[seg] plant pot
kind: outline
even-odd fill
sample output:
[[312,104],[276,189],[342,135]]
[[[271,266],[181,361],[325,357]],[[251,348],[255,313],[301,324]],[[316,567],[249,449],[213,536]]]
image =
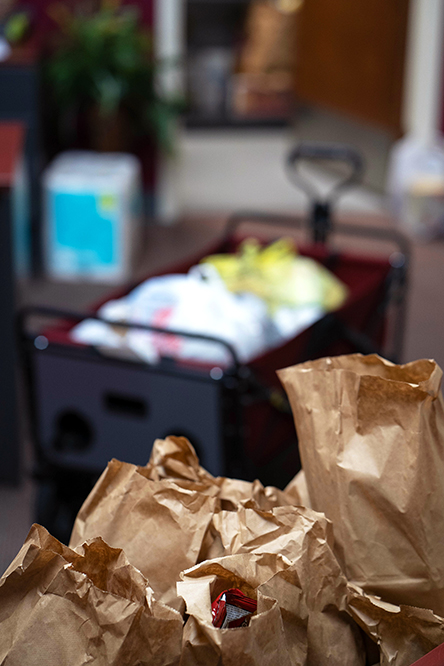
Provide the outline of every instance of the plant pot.
[[89,110],[88,115],[89,142],[92,149],[101,152],[130,152],[132,148],[132,136],[130,124],[128,116],[124,110],[120,109],[111,115],[104,115],[96,105]]

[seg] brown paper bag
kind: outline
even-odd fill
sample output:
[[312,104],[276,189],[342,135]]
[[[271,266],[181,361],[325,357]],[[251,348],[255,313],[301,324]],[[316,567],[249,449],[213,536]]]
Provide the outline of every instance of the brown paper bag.
[[153,594],[142,574],[129,564],[121,550],[111,548],[99,538],[85,544],[75,552],[54,539],[42,526],[34,525],[18,555],[0,580],[0,663],[12,666],[80,666],[89,662],[102,666],[142,665],[171,666],[179,663],[183,622],[179,613],[155,601]]
[[258,591],[269,597],[277,600],[282,614],[285,632],[290,651],[293,652],[301,638],[301,620],[306,622],[307,666],[363,666],[365,662],[365,652],[359,631],[355,623],[346,614],[346,581],[338,564],[327,544],[321,541],[312,542],[289,568],[277,573],[269,580],[258,588]]
[[257,615],[252,618],[249,627],[234,629],[219,629],[207,623],[199,622],[195,617],[190,616],[184,628],[184,640],[180,666],[277,666],[299,666],[304,662],[292,662],[287,651],[280,612],[276,601],[263,597],[259,593]]
[[357,587],[350,585],[348,593],[348,611],[357,623],[380,647],[380,666],[409,666],[436,647],[444,642],[444,620],[429,610],[407,606],[397,606],[383,601],[377,597],[366,594]]
[[[219,666],[219,664],[238,666],[297,666],[305,664],[305,641],[300,643],[300,658],[296,661],[292,660],[289,653],[280,610],[277,602],[255,591],[259,583],[288,565],[280,555],[241,556],[237,555],[203,563],[184,573],[182,582],[178,582],[178,593],[184,598],[189,616],[184,631],[181,666]],[[257,598],[258,606],[256,615],[251,618],[249,626],[235,629],[222,629],[212,626],[211,603],[222,591],[233,587],[241,589],[249,598]]]
[[130,562],[147,577],[159,600],[178,608],[175,598],[175,585],[181,571],[210,556],[220,554],[218,545],[212,546],[216,537],[212,524],[213,515],[222,509],[235,510],[239,501],[250,500],[263,509],[291,502],[282,491],[271,487],[266,488],[258,481],[250,482],[213,476],[201,467],[195,451],[185,437],[169,437],[164,440],[155,440],[149,463],[143,468],[114,460],[109,464],[79,512],[71,535],[70,546],[74,547],[93,537],[100,536],[113,547],[123,548]]
[[259,523],[255,534],[251,519],[240,519],[248,528],[240,531],[237,553],[249,552],[253,553],[270,552],[281,553],[292,563],[289,568],[277,573],[258,588],[265,595],[277,600],[282,612],[287,640],[290,646],[298,633],[296,629],[304,617],[307,621],[307,666],[357,666],[364,663],[364,653],[361,639],[356,627],[346,615],[346,580],[333,552],[334,541],[331,525],[324,515],[302,507],[277,507],[272,512],[275,529],[264,529]]
[[[205,492],[183,487],[167,479],[154,481],[146,476],[151,472],[146,468],[112,460],[78,513],[69,545],[73,548],[91,538],[100,536],[112,547],[123,549],[131,564],[139,569],[146,576],[158,599],[174,607],[178,607],[175,586],[181,571],[192,566],[197,562],[202,543],[215,508],[216,498]],[[196,486],[208,490],[205,484],[192,483]]]
[[154,443],[149,462],[144,473],[148,477],[154,480],[168,479],[173,480],[182,487],[199,490],[218,497],[219,503],[216,509],[236,510],[238,503],[244,500],[254,500],[259,508],[267,510],[275,506],[287,505],[294,502],[283,491],[270,486],[264,487],[259,480],[251,482],[223,477],[214,477],[199,464],[199,460],[191,443],[184,437],[170,436],[163,440],[158,438]]
[[170,479],[190,481],[210,486],[216,485],[216,479],[199,464],[199,460],[193,447],[189,441],[184,437],[179,437],[171,436],[164,439],[159,439],[155,440],[151,453],[149,462],[146,467],[146,475],[153,480]]
[[301,469],[291,481],[286,485],[284,492],[285,497],[294,505],[303,506],[308,508],[312,508],[306,481],[305,472]]
[[[218,529],[225,556],[202,563],[183,573],[184,582],[178,584],[178,591],[186,600],[188,612],[202,622],[202,608],[210,609],[211,600],[229,586],[239,587],[247,596],[254,596],[258,591],[267,597],[277,600],[281,612],[288,650],[293,663],[307,664],[311,666],[356,666],[364,663],[364,653],[358,629],[346,614],[347,582],[332,551],[333,543],[331,525],[322,514],[300,507],[277,507],[268,513],[255,507],[240,505],[237,512],[220,512],[213,517],[214,524]],[[208,576],[216,577],[210,581],[213,587],[209,590]]]
[[279,376],[288,394],[294,415],[310,500],[315,510],[324,512],[334,525],[336,545],[335,551],[348,579],[367,591],[378,595],[387,601],[430,608],[440,615],[444,614],[444,420],[443,400],[440,390],[442,372],[434,362],[425,360],[397,366],[376,356],[351,355],[309,362],[280,371]]
[[276,506],[268,510],[261,509],[254,499],[241,501],[237,506],[237,510],[220,510],[214,514],[199,557],[200,561],[211,559],[239,552],[273,552],[296,557],[301,548],[305,533],[319,523],[323,525],[322,530],[328,530],[331,534],[331,526],[322,514],[318,514],[303,507],[283,506]]
[[[289,590],[293,603],[290,613],[285,609],[285,622],[277,599],[266,596],[268,610],[274,610],[264,618],[259,600],[264,596],[259,586],[271,579],[279,572],[285,571],[290,565],[289,559],[279,553],[258,553],[250,552],[217,558],[203,562],[182,573],[182,581],[177,584],[178,592],[186,602],[187,613],[191,616],[192,622],[188,620],[184,630],[183,664],[192,664],[199,663],[194,655],[198,655],[211,646],[212,654],[223,656],[223,664],[233,646],[229,641],[240,641],[239,647],[245,650],[249,660],[241,663],[261,664],[261,652],[264,648],[264,640],[270,646],[270,654],[265,663],[286,663],[287,658],[292,665],[305,666],[307,651],[307,615],[300,591],[296,585]],[[223,590],[237,588],[249,597],[258,599],[258,608],[256,621],[242,631],[230,629],[222,630],[212,626],[211,603]],[[279,648],[274,645],[275,633],[279,639]],[[257,632],[264,635],[259,643]]]
[[274,508],[270,511],[264,511],[249,502],[245,505],[241,504],[236,512],[220,512],[214,516],[213,523],[218,531],[225,555],[239,553],[274,553],[282,555],[292,562],[298,558],[311,541],[318,539],[326,542],[331,546],[333,542],[332,526],[326,519],[324,515],[302,507],[287,506]]
[[[162,600],[173,603],[166,590],[174,588],[175,578],[181,571],[208,557],[214,540],[211,522],[213,513],[223,509],[235,511],[240,500],[253,500],[259,508],[267,509],[277,506],[290,504],[293,500],[276,488],[263,486],[258,480],[250,482],[222,477],[214,477],[202,467],[190,442],[185,437],[170,437],[155,441],[149,462],[146,467],[137,467],[116,461],[110,463],[78,514],[70,542],[71,548],[94,536],[101,536],[114,547],[123,547],[131,562],[147,576],[158,595],[167,594]],[[153,545],[148,548],[147,543],[159,528],[158,520],[162,521],[163,540],[156,539],[153,556],[166,549],[164,562],[173,565],[165,581],[159,581],[155,572],[156,562],[146,551],[153,550]],[[166,522],[162,516],[165,512],[166,501],[164,495],[168,486],[170,505],[167,511],[171,519]],[[171,544],[182,540],[182,531],[185,539],[179,551],[171,548]],[[137,505],[137,511],[130,507],[129,498],[133,505]],[[193,503],[193,493],[200,495]],[[176,520],[177,513],[181,513],[181,520]],[[122,496],[127,499],[121,504]],[[144,502],[138,502],[144,496]],[[216,547],[215,554],[220,554]]]

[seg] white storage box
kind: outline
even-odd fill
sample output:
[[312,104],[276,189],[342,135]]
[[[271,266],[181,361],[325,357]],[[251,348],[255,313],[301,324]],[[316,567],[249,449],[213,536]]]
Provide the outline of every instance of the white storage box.
[[63,280],[87,280],[105,282],[118,282],[127,278],[130,270],[136,232],[140,218],[140,164],[134,156],[122,153],[107,154],[81,151],[71,151],[60,154],[45,171],[43,179],[45,202],[45,246],[46,268],[50,277]]

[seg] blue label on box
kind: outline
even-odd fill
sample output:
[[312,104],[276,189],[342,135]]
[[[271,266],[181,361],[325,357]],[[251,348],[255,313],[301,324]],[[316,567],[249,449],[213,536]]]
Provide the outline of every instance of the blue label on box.
[[70,260],[79,270],[97,267],[98,265],[107,266],[112,265],[116,260],[118,210],[117,197],[112,194],[101,194],[53,192],[51,197],[52,207],[53,230],[55,234],[55,252],[61,251],[61,257],[68,251]]

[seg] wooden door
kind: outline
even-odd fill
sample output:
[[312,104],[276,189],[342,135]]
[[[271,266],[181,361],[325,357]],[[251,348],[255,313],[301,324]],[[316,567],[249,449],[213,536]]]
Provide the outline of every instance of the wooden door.
[[350,116],[390,130],[396,134],[400,134],[405,51],[409,0],[306,0],[297,18],[297,38],[296,89],[297,95],[301,100],[344,113]]

